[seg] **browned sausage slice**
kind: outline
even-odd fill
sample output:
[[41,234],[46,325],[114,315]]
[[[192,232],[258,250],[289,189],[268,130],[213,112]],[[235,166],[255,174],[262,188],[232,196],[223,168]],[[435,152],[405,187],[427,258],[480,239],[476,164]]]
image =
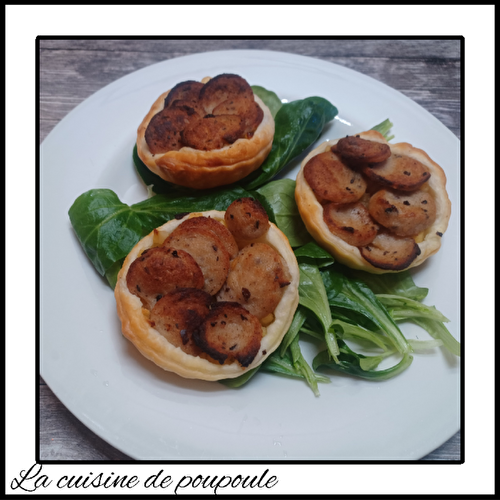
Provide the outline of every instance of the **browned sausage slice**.
[[199,99],[200,90],[204,87],[204,83],[193,81],[186,81],[179,83],[173,87],[165,99],[165,107],[169,107],[174,101],[178,100],[182,100],[189,101],[193,103],[197,103]]
[[253,92],[247,81],[240,76],[232,74],[221,74],[208,81],[203,87],[200,92],[200,101],[207,114],[211,114],[214,108],[230,98],[240,96],[246,96],[246,99],[253,100]]
[[202,270],[193,257],[184,251],[165,247],[156,247],[145,251],[130,265],[127,275],[127,284],[129,292],[139,297],[151,308],[161,296],[181,287],[200,288],[204,287],[204,280]]
[[244,126],[244,133],[247,138],[251,138],[264,116],[263,112],[259,105],[254,101],[253,96],[249,96],[246,94],[245,94],[227,99],[213,109],[212,113],[214,116],[225,115],[238,115],[242,119]]
[[[205,115],[204,111],[199,102],[193,102],[186,100],[176,100],[168,107],[171,109],[178,108],[186,111],[191,118],[201,118]],[[197,115],[193,116],[190,115]]]
[[330,201],[336,203],[350,203],[358,201],[365,193],[367,185],[361,174],[350,168],[341,162],[337,156],[330,151],[326,151],[315,156],[310,159],[304,168],[304,176],[309,185],[320,202]]
[[243,248],[231,263],[230,270],[226,282],[216,297],[218,301],[225,301],[238,302],[259,319],[264,318],[275,310],[282,297],[284,288],[290,284],[291,278],[286,262],[270,245],[263,243],[253,243]]
[[145,139],[149,149],[152,154],[164,153],[170,151],[177,151],[183,147],[181,136],[181,132],[193,119],[198,119],[198,116],[191,107],[192,112],[182,107],[176,107],[165,109],[153,116],[145,132]]
[[170,343],[188,354],[195,356],[200,354],[200,348],[192,341],[192,334],[194,330],[198,328],[208,315],[210,311],[210,306],[212,302],[212,297],[208,294],[200,289],[188,288],[180,288],[163,296],[155,305],[151,311],[150,318],[151,326],[161,333]]
[[240,240],[254,240],[264,235],[269,230],[270,226],[268,215],[263,206],[258,201],[253,198],[246,197],[240,198],[230,204],[225,213],[225,219],[227,227],[235,237]]
[[352,246],[361,246],[366,245],[373,241],[376,236],[378,231],[378,227],[363,204],[359,203],[355,203],[340,205],[332,203],[323,206],[323,219],[331,232]]
[[391,189],[407,191],[414,191],[423,185],[430,177],[430,169],[417,160],[408,156],[396,154],[392,154],[388,160],[379,164],[366,166],[362,168],[362,172],[371,180]]
[[250,313],[240,304],[228,302],[218,302],[212,306],[210,313],[200,327],[193,332],[193,339],[200,348],[221,364],[227,361],[236,360],[245,368],[253,361],[259,350],[262,337],[262,328],[258,319]]
[[384,189],[375,193],[370,199],[368,208],[371,216],[379,223],[398,236],[407,236],[416,235],[431,226],[435,220],[436,216],[436,204],[432,195],[421,190],[410,192],[396,192]]
[[244,129],[241,118],[237,115],[225,115],[216,117],[209,115],[201,119],[198,119],[188,124],[181,134],[182,140],[185,145],[198,150],[210,151],[216,149],[220,149],[235,142],[239,138],[243,135]]
[[192,217],[182,222],[181,227],[194,227],[207,229],[217,236],[221,241],[228,252],[231,259],[237,256],[239,249],[233,235],[228,228],[218,221],[210,217],[201,217]]
[[419,247],[415,241],[411,238],[404,238],[385,233],[380,233],[370,244],[359,249],[362,257],[375,267],[387,270],[402,270],[407,268],[421,252]]
[[204,283],[203,290],[212,295],[218,292],[228,276],[230,257],[221,240],[213,233],[206,229],[195,227],[183,227],[182,224],[176,228],[164,242],[163,246],[183,250],[190,254],[201,268],[204,278]]
[[386,144],[364,139],[357,136],[348,136],[339,140],[336,145],[335,151],[338,152],[347,163],[352,166],[359,166],[374,163],[378,163],[387,160],[391,155],[390,147]]

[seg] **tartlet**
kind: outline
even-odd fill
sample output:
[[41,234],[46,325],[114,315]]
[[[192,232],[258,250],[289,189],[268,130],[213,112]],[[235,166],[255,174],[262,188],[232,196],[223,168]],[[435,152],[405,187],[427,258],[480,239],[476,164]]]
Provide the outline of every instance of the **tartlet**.
[[[332,146],[337,145],[339,139],[324,142],[309,153],[302,163],[296,181],[295,199],[302,219],[308,231],[313,237],[317,243],[333,255],[339,262],[352,268],[366,271],[376,274],[391,272],[398,272],[418,266],[440,249],[442,238],[447,228],[451,212],[451,204],[446,189],[446,177],[442,168],[436,163],[422,150],[414,147],[408,143],[389,144],[379,132],[371,130],[355,135],[361,138],[387,145],[390,149],[390,155],[399,155],[416,160],[425,166],[430,173],[430,177],[419,189],[424,192],[428,192],[434,198],[436,209],[436,216],[434,222],[423,231],[410,237],[416,242],[415,251],[408,264],[399,269],[392,269],[372,265],[362,254],[368,255],[366,246],[359,247],[349,243],[331,231],[324,219],[324,207],[327,206],[323,199],[323,204],[319,201],[305,177],[304,172],[305,167],[313,157],[331,150]],[[366,194],[358,203],[368,206],[370,196]],[[384,237],[391,236],[390,231],[383,227],[379,233]],[[386,186],[373,184],[371,195]],[[374,180],[365,177],[369,186]],[[374,176],[370,170],[369,175]],[[357,170],[363,172],[362,168]]]
[[244,367],[239,362],[226,363],[222,364],[205,358],[188,354],[172,344],[153,327],[149,318],[150,313],[139,297],[131,293],[127,286],[127,273],[132,263],[147,249],[160,246],[182,222],[195,217],[209,217],[224,223],[224,211],[209,211],[201,213],[192,213],[179,220],[171,220],[153,231],[137,243],[126,258],[118,276],[115,292],[118,314],[121,321],[123,335],[134,344],[139,351],[147,358],[163,369],[173,372],[185,378],[213,381],[237,377],[258,366],[279,346],[292,321],[298,302],[299,269],[295,256],[285,235],[272,222],[266,233],[254,242],[265,243],[277,251],[286,263],[291,277],[290,282],[284,289],[281,299],[274,311],[271,323],[266,322],[266,326],[262,326],[263,334],[258,352],[251,363]]
[[[165,108],[169,94],[173,88],[158,97],[138,128],[137,135],[137,152],[139,157],[150,170],[166,181],[182,186],[197,189],[205,189],[233,183],[245,177],[258,168],[265,160],[271,149],[274,136],[275,126],[274,120],[269,109],[259,97],[252,93],[255,101],[262,111],[263,116],[257,128],[249,138],[241,137],[231,143],[217,149],[207,150],[196,149],[192,147],[181,145],[180,149],[157,153],[152,153],[146,139],[146,135],[148,127],[153,118]],[[183,106],[191,106],[203,115],[207,112],[197,103],[193,104],[185,101],[176,101]],[[201,81],[203,85],[217,78],[204,77]],[[219,75],[219,77],[229,76],[236,77],[238,75]],[[176,105],[171,103],[167,106]],[[211,116],[210,112],[206,115]]]

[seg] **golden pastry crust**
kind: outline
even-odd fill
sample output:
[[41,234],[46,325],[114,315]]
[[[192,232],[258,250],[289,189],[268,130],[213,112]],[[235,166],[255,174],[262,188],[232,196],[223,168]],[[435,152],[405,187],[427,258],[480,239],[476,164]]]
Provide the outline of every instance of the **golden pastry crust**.
[[224,222],[224,212],[216,211],[192,213],[179,220],[172,220],[152,232],[137,243],[126,258],[118,276],[115,292],[117,311],[121,321],[123,335],[132,342],[143,355],[165,370],[172,371],[183,377],[213,381],[229,378],[234,378],[259,365],[279,346],[292,321],[298,302],[299,269],[295,256],[286,237],[273,223],[268,232],[259,241],[269,244],[283,257],[288,266],[291,277],[291,284],[285,287],[282,298],[274,312],[274,321],[263,328],[264,333],[259,351],[248,367],[244,368],[237,362],[222,365],[202,358],[189,355],[171,344],[156,330],[151,326],[148,310],[144,308],[140,299],[129,292],[126,280],[128,270],[133,261],[145,250],[154,246],[161,246],[163,242],[182,221],[188,218],[200,216],[211,217],[219,221]]
[[[263,119],[250,139],[238,138],[234,143],[219,149],[208,151],[197,150],[189,147],[183,147],[177,151],[171,151],[154,155],[150,151],[146,141],[145,134],[149,123],[155,115],[163,109],[169,90],[158,97],[138,128],[137,135],[137,152],[140,158],[149,169],[166,181],[179,185],[196,189],[205,189],[233,183],[245,177],[258,168],[265,160],[271,149],[274,136],[275,126],[274,120],[269,109],[258,96],[254,95],[254,99],[263,111]],[[211,79],[206,77],[201,81],[205,83]]]
[[[366,271],[376,274],[401,271],[391,271],[375,267],[363,258],[358,248],[347,243],[340,238],[331,233],[323,219],[323,206],[319,203],[304,176],[304,167],[312,157],[326,151],[338,142],[338,139],[323,143],[309,153],[302,163],[296,182],[295,198],[299,211],[308,231],[320,246],[324,248],[334,256],[339,262],[352,268]],[[432,225],[414,238],[418,245],[421,252],[405,270],[418,266],[438,251],[441,245],[442,236],[446,231],[451,213],[451,204],[446,189],[446,177],[442,168],[436,163],[422,150],[414,147],[408,143],[389,144],[379,132],[371,130],[359,134],[361,138],[389,145],[392,154],[400,154],[414,158],[430,169],[431,177],[421,189],[427,190],[433,195],[436,205],[436,219]]]

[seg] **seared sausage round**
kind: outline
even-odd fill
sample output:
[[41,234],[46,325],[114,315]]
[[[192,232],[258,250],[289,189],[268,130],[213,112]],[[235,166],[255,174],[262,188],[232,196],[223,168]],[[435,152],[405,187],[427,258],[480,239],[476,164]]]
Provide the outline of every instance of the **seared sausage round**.
[[376,236],[378,231],[378,227],[363,204],[359,203],[355,203],[340,205],[332,203],[323,206],[323,219],[331,232],[349,244],[355,246],[360,246],[369,244]]
[[350,203],[358,201],[365,193],[367,185],[361,174],[343,164],[335,154],[329,151],[313,156],[304,167],[304,177],[316,196],[319,202]]
[[348,136],[338,141],[335,149],[350,166],[359,166],[368,164],[377,163],[387,160],[391,155],[390,147],[386,144],[364,139],[358,136]]
[[247,138],[251,138],[264,116],[263,111],[253,98],[253,94],[250,98],[247,94],[229,98],[218,105],[213,109],[212,113],[214,116],[225,115],[237,115],[243,120],[244,133]]
[[200,348],[192,341],[192,334],[195,329],[198,328],[208,315],[210,311],[210,306],[212,302],[212,297],[208,294],[200,289],[188,288],[180,288],[163,296],[155,305],[151,311],[150,316],[151,326],[161,333],[170,343],[188,354],[195,356],[200,354]]
[[240,198],[230,204],[225,213],[225,220],[227,227],[236,238],[240,240],[254,240],[265,234],[269,229],[270,225],[267,213],[262,205],[258,201],[253,198],[246,197]]
[[203,217],[192,217],[182,222],[182,227],[191,227],[207,229],[219,238],[228,252],[231,259],[237,256],[239,250],[237,244],[233,235],[225,225],[218,221],[210,217]]
[[152,308],[158,299],[177,288],[201,288],[205,285],[202,270],[193,257],[183,250],[164,247],[156,247],[145,251],[131,264],[127,273],[127,284],[129,292],[141,298],[148,308]]
[[282,297],[284,288],[290,284],[291,278],[286,262],[270,245],[263,243],[252,243],[243,248],[231,263],[227,280],[216,297],[218,301],[226,301],[237,302],[241,304],[260,320],[275,310]]
[[212,295],[218,292],[225,281],[228,274],[230,257],[221,240],[212,232],[206,229],[195,227],[184,226],[180,224],[163,243],[164,246],[182,250],[190,254],[201,268],[204,278],[204,283],[203,290]]
[[429,168],[417,160],[408,156],[393,154],[386,161],[375,165],[363,166],[362,171],[364,175],[373,181],[378,183],[383,186],[396,190],[409,191],[413,191],[417,189],[430,179],[430,172]]
[[204,85],[203,83],[194,81],[187,81],[176,84],[171,90],[165,99],[165,107],[169,107],[174,101],[178,100],[187,101],[193,103],[198,103],[199,97],[200,92]]
[[245,368],[251,363],[259,351],[262,337],[262,328],[258,319],[238,303],[230,302],[218,302],[212,306],[209,314],[199,328],[193,332],[193,339],[199,348],[221,364],[235,360]]
[[207,114],[211,114],[214,108],[223,102],[231,98],[239,96],[244,96],[249,100],[253,100],[253,92],[250,86],[245,79],[237,75],[231,74],[221,74],[208,81],[203,87],[200,92],[200,102]]
[[436,204],[432,195],[421,190],[410,192],[396,192],[384,189],[375,193],[370,199],[368,208],[371,216],[379,223],[398,236],[405,236],[416,235],[431,226],[435,220],[436,216]]
[[170,151],[177,151],[183,147],[181,133],[189,123],[199,118],[193,109],[192,112],[185,108],[179,107],[172,107],[166,108],[153,116],[145,132],[145,139],[149,149],[152,154],[164,153]]
[[244,127],[241,118],[237,115],[226,115],[218,116],[208,115],[203,118],[199,118],[189,123],[180,134],[183,142],[187,146],[199,150],[209,151],[222,148],[233,143],[243,135]]
[[383,232],[378,234],[374,240],[370,244],[359,249],[362,257],[375,267],[387,270],[402,270],[407,268],[421,252],[419,246],[413,239],[408,237],[404,238]]

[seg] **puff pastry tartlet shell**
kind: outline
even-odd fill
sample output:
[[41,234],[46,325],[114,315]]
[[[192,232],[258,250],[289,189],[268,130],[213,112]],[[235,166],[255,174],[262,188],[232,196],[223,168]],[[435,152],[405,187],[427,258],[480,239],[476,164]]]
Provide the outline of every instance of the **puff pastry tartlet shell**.
[[[158,97],[138,128],[137,135],[137,154],[143,162],[151,171],[167,181],[182,186],[197,189],[206,189],[233,183],[245,177],[255,170],[264,162],[272,147],[275,129],[275,124],[270,110],[259,97],[254,94],[254,99],[263,111],[264,116],[251,139],[238,139],[232,144],[219,149],[208,151],[197,150],[190,147],[184,147],[177,151],[171,151],[154,155],[150,152],[145,137],[146,130],[151,119],[164,108],[164,102],[170,90]],[[210,78],[203,78],[202,83],[206,83]]]
[[209,211],[201,213],[192,213],[179,220],[172,220],[153,231],[137,243],[126,258],[118,276],[115,292],[118,315],[121,321],[123,335],[134,344],[144,356],[165,370],[174,372],[185,378],[213,381],[237,377],[258,366],[279,346],[292,321],[298,302],[299,269],[295,256],[285,235],[273,224],[265,235],[256,241],[266,243],[273,247],[286,261],[292,278],[290,285],[284,288],[284,293],[274,313],[274,322],[263,328],[264,334],[259,352],[248,368],[242,368],[238,362],[221,365],[196,356],[192,356],[173,346],[156,330],[150,326],[147,312],[139,298],[129,292],[126,281],[127,272],[133,261],[145,250],[154,246],[160,246],[169,234],[188,218],[199,216],[211,217],[223,223],[224,219],[224,212],[216,211]]
[[[352,268],[366,271],[376,274],[402,271],[391,271],[375,267],[363,258],[358,248],[349,244],[331,232],[323,219],[323,208],[304,177],[304,167],[313,156],[324,152],[337,143],[339,139],[324,142],[309,153],[302,163],[296,181],[295,199],[301,216],[309,233],[313,236],[317,243],[333,255],[339,262]],[[441,245],[442,236],[446,231],[451,213],[451,204],[446,189],[446,177],[442,168],[436,163],[422,150],[418,149],[407,143],[390,144],[385,139],[379,132],[371,130],[357,134],[364,139],[388,144],[392,154],[406,155],[419,161],[430,169],[431,176],[422,189],[429,191],[435,197],[437,217],[431,226],[415,238],[421,252],[405,270],[418,266],[438,251]]]

